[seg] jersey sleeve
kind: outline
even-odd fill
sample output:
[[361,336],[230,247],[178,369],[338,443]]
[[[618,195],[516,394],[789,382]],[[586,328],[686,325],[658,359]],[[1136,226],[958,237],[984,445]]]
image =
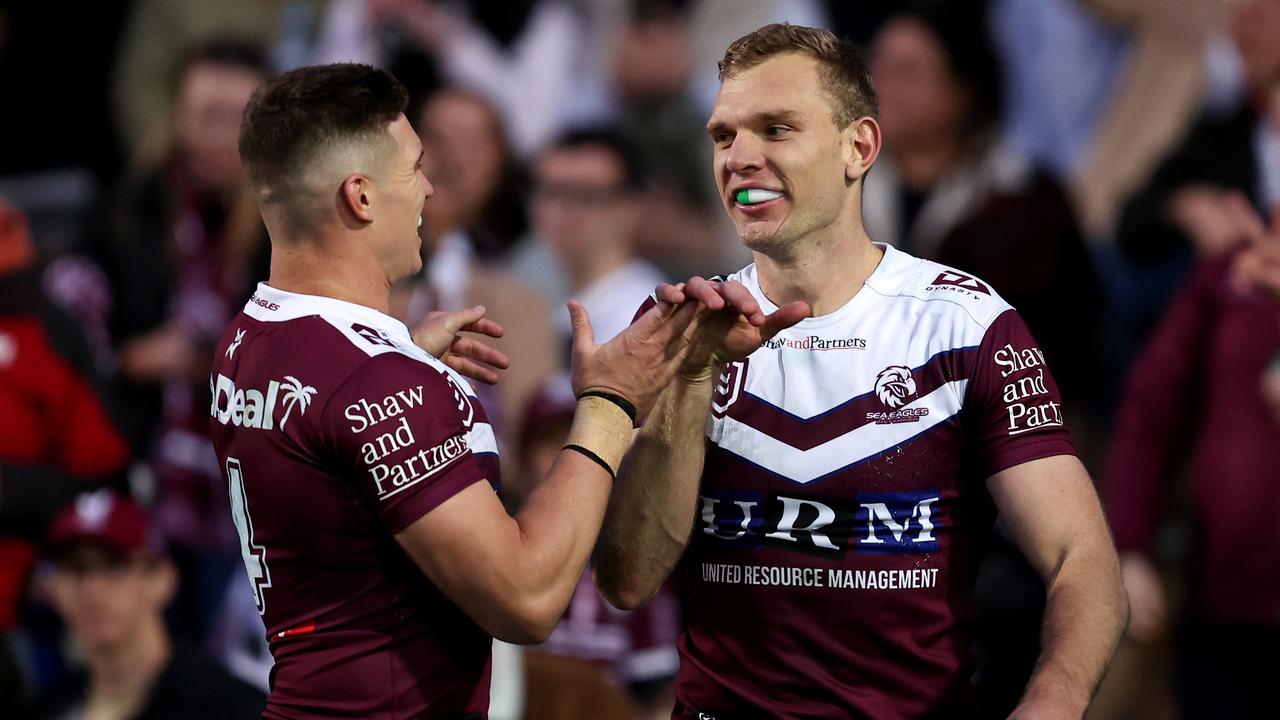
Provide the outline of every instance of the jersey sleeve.
[[967,421],[972,423],[971,437],[975,443],[980,467],[987,477],[1013,466],[1045,457],[1076,453],[1063,419],[1060,392],[1047,364],[1046,357],[1017,311],[1010,309],[999,315],[987,329],[979,348],[973,377],[967,391],[965,403]]
[[397,533],[473,483],[486,479],[492,463],[483,463],[480,456],[496,452],[492,431],[474,397],[468,394],[460,381],[434,367],[398,353],[384,353],[364,361],[339,387],[325,407],[322,432],[338,466],[346,472],[367,504],[391,533]]

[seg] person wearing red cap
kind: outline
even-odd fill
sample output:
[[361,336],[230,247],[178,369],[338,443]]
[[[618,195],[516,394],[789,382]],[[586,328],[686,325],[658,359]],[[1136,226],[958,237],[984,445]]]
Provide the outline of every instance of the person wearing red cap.
[[178,585],[174,567],[155,541],[146,512],[133,501],[106,489],[80,495],[55,518],[48,535],[48,554],[53,567],[40,588],[64,623],[86,666],[43,696],[32,709],[32,718],[243,718],[257,717],[266,703],[262,693],[235,679],[215,665],[172,643],[162,616]]
[[33,238],[23,215],[0,198],[0,707],[12,705],[21,692],[21,672],[2,639],[17,626],[19,608],[37,559],[37,547],[57,510],[90,484],[104,481],[123,469],[129,457],[129,447],[106,407],[86,339],[76,319],[44,299]]

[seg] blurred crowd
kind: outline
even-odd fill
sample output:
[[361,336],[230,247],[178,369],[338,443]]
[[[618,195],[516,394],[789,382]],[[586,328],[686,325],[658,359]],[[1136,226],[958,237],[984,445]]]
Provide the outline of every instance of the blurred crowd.
[[[1229,717],[1234,699],[1267,692],[1280,660],[1254,651],[1280,639],[1280,306],[1239,279],[1242,259],[1255,245],[1280,242],[1280,0],[505,0],[110,0],[78,4],[0,1],[0,712],[31,706],[30,717],[157,717],[252,716],[270,682],[269,646],[248,587],[225,484],[207,436],[210,350],[267,270],[270,248],[236,153],[239,117],[253,90],[270,75],[304,64],[357,60],[390,69],[413,94],[408,116],[423,140],[427,176],[435,186],[421,225],[425,270],[394,291],[393,312],[411,326],[432,311],[481,304],[508,332],[496,345],[514,359],[501,384],[479,390],[502,441],[504,502],[515,508],[561,447],[575,403],[566,378],[569,297],[587,306],[600,343],[620,331],[659,281],[730,272],[749,261],[717,201],[704,125],[717,89],[716,63],[728,42],[770,21],[827,27],[863,46],[879,98],[884,150],[868,179],[863,210],[871,238],[980,276],[1021,311],[1055,370],[1077,447],[1099,486],[1120,553],[1133,621],[1091,718]],[[629,615],[609,607],[586,574],[558,629],[544,646],[500,649],[495,664],[493,718],[668,717],[680,607],[671,592]],[[1036,658],[1043,587],[997,526],[977,590],[983,668],[975,679],[986,713],[1000,718],[1015,702]]]

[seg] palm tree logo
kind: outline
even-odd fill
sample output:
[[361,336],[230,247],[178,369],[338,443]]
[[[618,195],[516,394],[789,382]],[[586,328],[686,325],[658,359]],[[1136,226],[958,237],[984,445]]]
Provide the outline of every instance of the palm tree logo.
[[296,378],[292,376],[285,376],[283,400],[286,408],[285,414],[280,423],[281,430],[283,430],[295,405],[299,406],[300,414],[304,414],[311,400],[311,396],[316,394],[316,388],[309,386],[305,386]]

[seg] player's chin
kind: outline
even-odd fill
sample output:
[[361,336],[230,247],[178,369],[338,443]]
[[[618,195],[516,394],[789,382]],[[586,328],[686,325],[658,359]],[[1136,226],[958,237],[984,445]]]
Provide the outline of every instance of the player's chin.
[[750,220],[752,221],[739,221],[737,225],[738,233],[741,240],[746,247],[753,250],[762,249],[774,245],[778,237],[781,221]]
[[392,283],[393,282],[416,275],[422,270],[424,263],[421,252],[421,239],[414,246],[414,251],[412,254],[406,253],[400,267],[400,272],[395,273],[396,277],[391,278]]

